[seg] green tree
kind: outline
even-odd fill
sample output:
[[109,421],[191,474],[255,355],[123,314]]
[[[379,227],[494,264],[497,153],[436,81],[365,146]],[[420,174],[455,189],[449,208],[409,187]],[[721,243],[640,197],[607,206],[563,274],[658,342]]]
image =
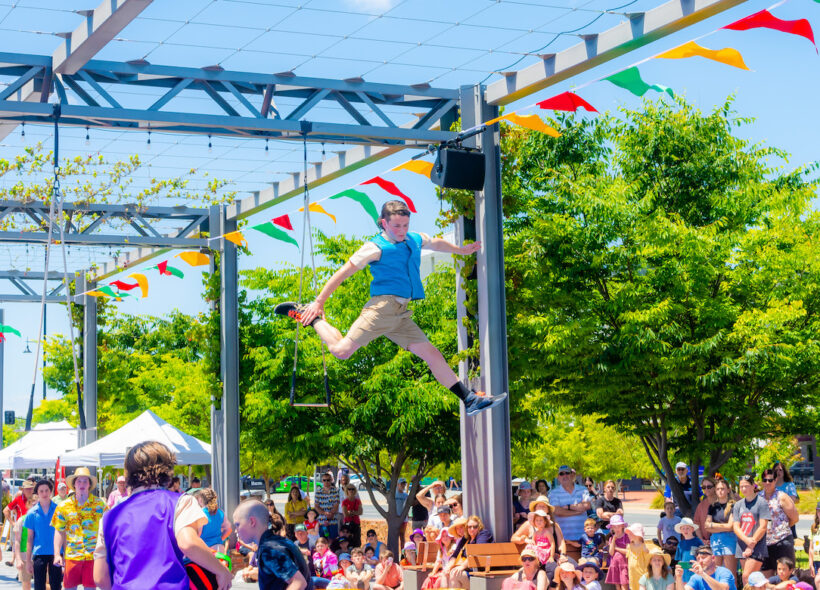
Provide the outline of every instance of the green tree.
[[[260,295],[247,304],[253,320],[242,334],[244,355],[252,361],[251,373],[245,373],[242,415],[242,448],[249,451],[263,448],[318,464],[330,460],[341,462],[362,477],[374,506],[387,521],[389,546],[397,550],[398,529],[410,510],[409,501],[400,513],[395,506],[396,481],[404,474],[414,488],[426,473],[439,464],[450,464],[459,458],[458,400],[435,381],[425,364],[383,337],[375,341],[344,362],[327,355],[328,376],[334,402],[330,410],[295,408],[289,406],[290,380],[293,365],[295,328],[292,322],[273,315],[273,307],[279,301],[296,298],[298,291],[298,269],[244,271],[243,285]],[[446,267],[426,278],[426,299],[413,303],[414,320],[448,359],[456,354],[454,272]],[[321,342],[312,330],[299,330],[299,370],[296,383],[297,401],[323,401]],[[327,315],[344,332],[358,315],[368,297],[369,271],[363,271],[348,279],[326,304]],[[328,264],[317,269],[317,280],[321,284],[361,243],[347,238],[318,235],[316,251]],[[377,500],[376,491],[383,493],[384,503]]]
[[[748,122],[732,113],[730,101],[707,115],[682,100],[644,104],[640,110],[623,110],[619,119],[608,115],[593,119],[558,117],[561,138],[520,131],[506,156],[506,258],[511,380],[525,377],[536,400],[546,406],[563,408],[577,415],[599,414],[601,422],[638,438],[660,477],[672,473],[675,460],[685,459],[695,473],[702,464],[711,475],[753,440],[792,432],[806,425],[795,417],[803,406],[817,407],[820,264],[817,247],[819,215],[810,205],[817,187],[812,168],[784,172],[782,151],[753,144],[735,135],[738,125]],[[670,478],[677,502],[688,512],[680,487]]]

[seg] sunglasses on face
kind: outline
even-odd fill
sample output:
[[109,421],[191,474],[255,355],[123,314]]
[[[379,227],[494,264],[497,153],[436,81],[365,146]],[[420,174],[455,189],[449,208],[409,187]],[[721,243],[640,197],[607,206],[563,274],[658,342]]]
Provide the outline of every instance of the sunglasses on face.
[[707,490],[712,489],[715,487],[711,485],[703,485],[705,486],[701,486],[703,490]]
[[558,475],[561,476],[571,475],[571,472],[559,472]]
[[521,558],[522,562],[531,562],[535,561],[535,558],[530,556],[526,556]]
[[775,481],[775,479],[773,478],[762,478],[762,480],[761,481],[765,483],[771,483]]

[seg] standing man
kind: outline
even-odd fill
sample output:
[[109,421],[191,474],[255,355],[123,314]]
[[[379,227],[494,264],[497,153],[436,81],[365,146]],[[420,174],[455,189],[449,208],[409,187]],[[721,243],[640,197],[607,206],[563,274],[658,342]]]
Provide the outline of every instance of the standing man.
[[734,576],[730,570],[722,566],[717,566],[711,547],[705,545],[698,548],[695,554],[697,560],[691,565],[692,577],[684,584],[683,579],[684,570],[679,563],[675,568],[675,590],[737,590]]
[[171,485],[169,486],[169,490],[173,492],[180,493],[181,489],[180,477],[176,476],[174,476],[171,480]]
[[584,532],[584,522],[591,504],[588,492],[584,487],[576,483],[576,471],[565,464],[558,468],[558,479],[559,485],[549,491],[549,501],[555,507],[554,518],[559,525],[565,539],[572,540],[578,540]]
[[52,483],[44,478],[35,484],[34,492],[38,498],[38,503],[27,513],[24,525],[29,530],[27,544],[25,551],[25,560],[27,569],[34,579],[34,590],[45,590],[47,577],[51,590],[58,590],[62,587],[63,574],[62,569],[54,564],[54,538],[55,530],[51,523],[58,504],[52,501]]
[[186,493],[192,494],[196,492],[197,490],[201,488],[201,481],[197,476],[193,476],[190,481],[191,486],[186,491]]
[[[691,508],[689,509],[693,509],[692,502],[692,483],[688,471],[688,465],[684,462],[678,462],[675,466],[675,476],[682,487],[684,495]],[[678,516],[684,516],[683,512],[680,506],[678,505],[673,496],[670,483],[667,483],[665,490],[664,497],[676,503],[676,510],[675,514]]]
[[[258,580],[260,590],[313,590],[313,583],[307,563],[298,547],[282,535],[285,523],[279,515],[271,516],[263,504],[257,500],[252,499],[240,503],[233,515],[234,526],[238,537],[245,544],[257,544]],[[268,526],[269,519],[271,523],[270,530]]]
[[[397,514],[401,514],[404,508],[409,495],[406,490],[407,484],[406,478],[402,477],[398,479],[395,496]],[[407,518],[405,518],[402,523],[399,530],[399,537],[402,544],[405,542],[405,537],[407,526]]]
[[[425,298],[420,272],[420,255],[423,248],[435,251],[471,256],[481,248],[481,242],[458,246],[440,238],[431,238],[427,235],[409,231],[410,211],[404,202],[395,200],[384,203],[378,222],[381,233],[367,242],[329,279],[313,302],[305,306],[290,302],[284,302],[276,306],[274,313],[291,317],[305,326],[313,326],[331,354],[340,359],[348,359],[356,351],[380,336],[384,336],[425,361],[438,382],[456,395],[464,403],[466,414],[471,415],[498,405],[506,398],[506,393],[494,396],[469,390],[457,377],[439,350],[431,343],[412,318],[407,306],[410,301]],[[370,286],[370,299],[346,336],[324,319],[324,303],[344,281],[369,264],[373,279]]]
[[112,508],[123,500],[128,497],[128,493],[126,483],[126,479],[124,475],[119,475],[116,480],[116,488],[109,495],[107,503],[107,508]]
[[344,520],[345,516],[343,507],[343,503],[347,496],[347,488],[350,481],[348,473],[340,470],[337,477],[338,486],[337,484],[339,499],[339,506],[337,516],[338,527],[344,524]]
[[68,495],[68,487],[65,481],[60,481],[57,485],[57,495],[54,499],[58,504],[62,503],[66,499]]
[[26,479],[21,485],[21,492],[15,496],[3,510],[4,519],[12,523],[16,522],[16,518],[12,518],[12,512],[15,512],[17,518],[26,514],[29,501],[33,493],[34,487],[34,483]]
[[328,472],[321,476],[322,488],[314,492],[314,507],[318,513],[318,521],[320,529],[319,534],[330,539],[335,539],[338,535],[338,527],[336,519],[340,501],[340,497],[338,489],[333,484],[333,477],[332,473]]
[[97,540],[99,524],[106,507],[105,502],[91,494],[90,490],[97,486],[97,481],[86,467],[80,467],[66,479],[69,487],[75,494],[59,505],[53,516],[52,525],[55,529],[54,542],[54,566],[65,566],[64,583],[66,590],[73,590],[80,586],[88,590],[96,589],[93,574],[93,555]]

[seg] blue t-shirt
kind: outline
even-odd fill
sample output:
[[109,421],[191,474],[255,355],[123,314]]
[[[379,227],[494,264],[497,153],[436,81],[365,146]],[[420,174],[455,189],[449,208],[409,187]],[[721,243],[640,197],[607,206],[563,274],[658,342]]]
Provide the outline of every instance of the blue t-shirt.
[[[692,539],[685,539],[681,538],[678,545],[675,556],[675,562],[689,562],[695,560],[694,551],[695,549],[703,544],[701,540],[697,537],[693,537]],[[693,574],[692,570],[683,570],[683,582],[686,583],[692,578]]]
[[[730,570],[722,566],[717,566],[715,571],[712,577],[719,582],[728,584],[729,590],[736,590],[736,586],[735,579]],[[694,574],[686,584],[686,588],[690,588],[692,590],[710,590],[710,588],[702,578],[700,575]]]
[[604,541],[604,535],[599,532],[595,532],[591,538],[585,533],[583,533],[579,540],[581,547],[581,557],[597,557],[599,553],[599,547]]
[[33,532],[33,546],[32,555],[54,555],[54,537],[55,529],[51,524],[52,518],[57,507],[56,503],[52,501],[47,513],[44,512],[39,501],[26,515],[24,523],[25,527]]
[[681,520],[680,516],[673,515],[671,518],[664,515],[660,519],[658,525],[658,532],[661,542],[664,543],[672,536],[676,537],[680,541],[683,537],[673,529]]
[[260,539],[257,555],[259,574],[258,582],[260,590],[285,590],[289,582],[300,571],[308,584],[305,590],[313,590],[313,583],[308,565],[301,552],[294,543],[267,530]]

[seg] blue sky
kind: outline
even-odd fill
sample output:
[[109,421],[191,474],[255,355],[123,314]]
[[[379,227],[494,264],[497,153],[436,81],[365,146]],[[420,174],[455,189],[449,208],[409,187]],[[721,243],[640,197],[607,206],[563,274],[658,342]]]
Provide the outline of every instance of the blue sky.
[[[662,3],[658,0],[592,0],[588,1],[484,0],[216,0],[157,0],[96,57],[111,60],[147,59],[152,63],[201,67],[218,63],[227,69],[264,72],[293,71],[300,75],[339,78],[360,75],[372,82],[411,83],[426,81],[445,88],[497,79],[497,71],[523,68],[539,60],[534,54],[560,50],[580,42],[576,34],[604,31],[625,19],[623,13],[648,9]],[[789,169],[816,159],[817,98],[820,94],[819,57],[807,39],[768,30],[710,32],[772,4],[750,0],[715,17],[508,106],[508,112],[583,85],[577,92],[601,111],[640,105],[640,99],[606,82],[588,83],[692,39],[709,48],[735,47],[753,71],[744,71],[699,58],[683,60],[651,60],[639,66],[645,81],[671,87],[704,110],[710,110],[733,94],[739,114],[756,118],[755,123],[741,129],[740,135],[790,151]],[[66,129],[60,139],[66,156],[100,152],[111,162],[138,153],[146,164],[135,175],[134,186],[197,169],[191,184],[194,193],[202,187],[204,173],[231,181],[225,190],[234,190],[240,198],[302,168],[301,145],[271,142],[267,153],[259,140],[213,138],[210,150],[205,137],[153,134],[149,150],[144,133],[90,130],[87,145],[84,129]],[[100,0],[0,0],[0,51],[51,54],[59,40],[52,34],[74,29],[80,22],[74,11],[96,7]],[[38,304],[2,304],[8,322],[25,333],[22,340],[10,336],[5,345],[5,409],[26,411],[35,355],[24,355],[25,337],[36,338],[39,310]],[[392,157],[312,191],[312,200],[318,200],[382,173],[413,198],[420,212],[412,221],[414,229],[435,233],[434,221],[439,207],[432,184],[410,172],[385,172],[413,155],[409,152]],[[176,307],[190,314],[206,309],[200,295],[200,274],[181,263],[186,279],[149,275],[152,291],[146,300],[122,302],[119,308],[128,313],[164,314]],[[322,215],[313,215],[314,224],[323,231],[365,236],[372,232],[372,223],[352,200],[322,203],[339,218],[335,225]],[[251,256],[240,259],[243,268],[298,263],[297,249],[249,231]],[[51,129],[29,125],[24,139],[17,130],[0,143],[0,158],[10,158],[35,141],[51,142]],[[43,248],[0,246],[0,263],[6,268],[39,268]],[[811,0],[791,0],[771,10],[782,19],[807,18],[820,33],[820,4]],[[70,252],[70,271],[107,258],[109,248],[74,249]],[[50,305],[49,333],[67,332],[64,306]],[[295,210],[301,205],[291,202],[278,205],[249,220],[252,225]],[[338,108],[324,107],[312,112],[308,118],[336,121],[345,115]],[[174,109],[205,109],[198,98],[182,96]],[[366,190],[379,205],[388,196],[373,186]],[[322,146],[310,145],[309,161],[322,159]],[[63,270],[59,250],[53,251],[51,268]],[[152,96],[123,96],[136,105]],[[325,146],[326,156],[345,146]],[[0,190],[15,180],[0,178]],[[576,28],[575,35],[558,34]]]

